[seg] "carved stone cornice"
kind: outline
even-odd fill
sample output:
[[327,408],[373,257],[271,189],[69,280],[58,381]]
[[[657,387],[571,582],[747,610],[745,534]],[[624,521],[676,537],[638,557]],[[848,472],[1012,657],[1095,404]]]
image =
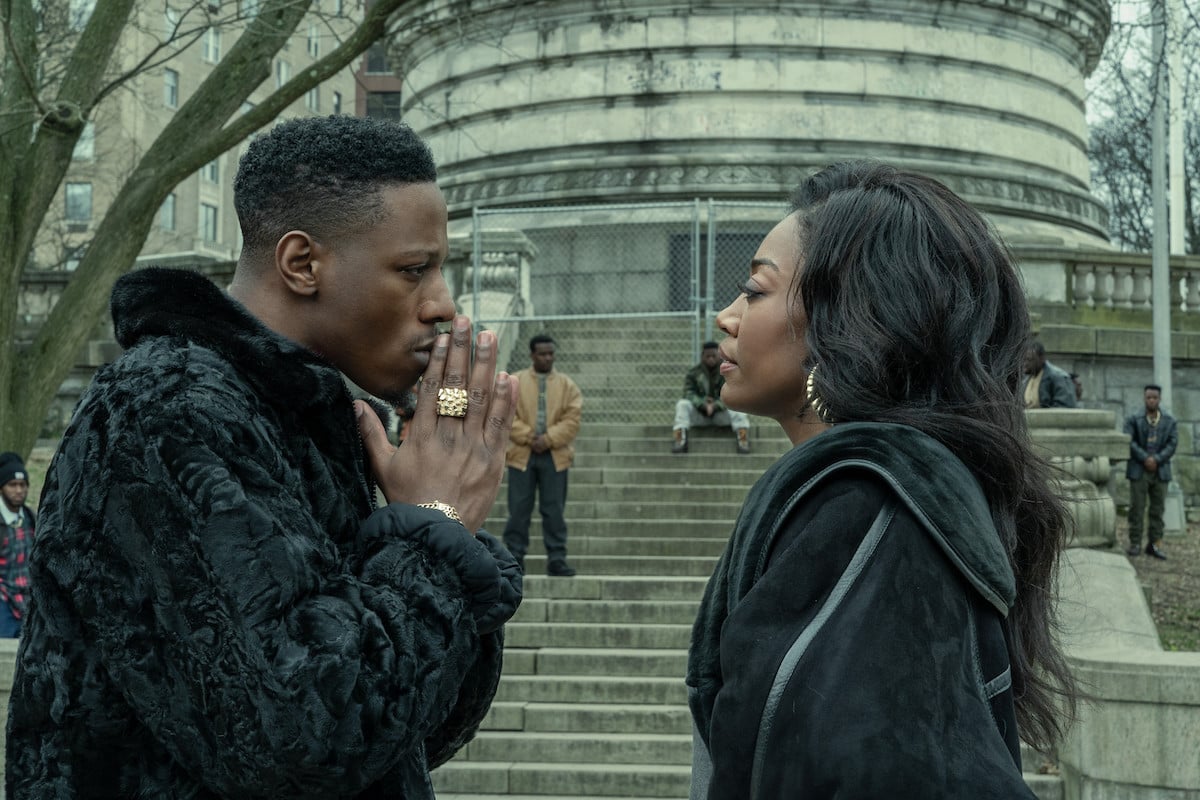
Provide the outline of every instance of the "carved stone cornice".
[[[545,172],[487,177],[447,175],[442,187],[452,214],[458,216],[475,207],[515,206],[612,201],[614,197],[630,199],[651,195],[658,200],[705,197],[778,201],[812,172],[815,165],[739,164],[702,164],[605,167],[567,166]],[[1055,221],[1105,238],[1106,212],[1101,203],[1084,193],[1018,179],[938,171],[935,175],[957,193],[987,211]]]

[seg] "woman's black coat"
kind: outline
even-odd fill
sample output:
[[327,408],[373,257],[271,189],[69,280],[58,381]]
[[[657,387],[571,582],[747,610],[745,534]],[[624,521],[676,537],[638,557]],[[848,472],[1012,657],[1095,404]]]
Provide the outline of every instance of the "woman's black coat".
[[727,800],[918,798],[1033,798],[1022,778],[1006,637],[1006,616],[1015,596],[1014,578],[984,496],[963,463],[930,437],[903,425],[841,424],[790,451],[757,482],[747,499],[730,542],[710,582],[694,630],[688,670],[689,699],[698,736],[693,797]]

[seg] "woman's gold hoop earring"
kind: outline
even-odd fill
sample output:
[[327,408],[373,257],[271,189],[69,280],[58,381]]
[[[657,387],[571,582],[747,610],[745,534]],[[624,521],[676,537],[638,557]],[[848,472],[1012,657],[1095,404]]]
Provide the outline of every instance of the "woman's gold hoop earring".
[[809,405],[820,420],[825,423],[832,423],[832,416],[830,415],[828,407],[820,397],[815,387],[815,375],[817,367],[814,366],[808,376],[806,384],[806,394]]

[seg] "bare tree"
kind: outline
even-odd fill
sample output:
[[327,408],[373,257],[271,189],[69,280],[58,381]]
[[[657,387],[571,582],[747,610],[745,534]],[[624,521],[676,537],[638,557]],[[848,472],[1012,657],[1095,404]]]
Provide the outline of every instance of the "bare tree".
[[[164,35],[156,28],[149,47],[122,48],[124,38],[150,16],[149,0],[83,0],[0,0],[0,347],[0,444],[27,454],[32,447],[52,399],[85,342],[104,314],[112,284],[133,265],[144,244],[161,203],[179,182],[268,123],[310,89],[345,69],[374,42],[388,35],[389,20],[408,0],[373,0],[359,23],[349,26],[336,47],[243,114],[236,114],[250,95],[272,76],[273,60],[304,20],[323,19],[317,0],[201,0],[177,16]],[[195,46],[214,27],[226,28],[238,37],[192,96],[180,106],[158,136],[130,166],[59,300],[30,343],[17,343],[18,284],[42,228],[56,216],[51,207],[67,175],[73,152],[89,120],[102,105],[135,84],[136,78]],[[163,17],[161,2],[154,7],[155,20]]]
[[[1151,118],[1155,101],[1155,64],[1151,52],[1150,3],[1137,0],[1119,0],[1114,4],[1116,16],[1101,64],[1091,78],[1089,98],[1090,138],[1089,151],[1094,192],[1108,205],[1110,238],[1121,249],[1147,252],[1151,249]],[[1200,85],[1200,0],[1183,0],[1184,16],[1180,44],[1183,63],[1182,80],[1185,163],[1185,244],[1188,252],[1195,253],[1200,245],[1200,105],[1195,102]]]

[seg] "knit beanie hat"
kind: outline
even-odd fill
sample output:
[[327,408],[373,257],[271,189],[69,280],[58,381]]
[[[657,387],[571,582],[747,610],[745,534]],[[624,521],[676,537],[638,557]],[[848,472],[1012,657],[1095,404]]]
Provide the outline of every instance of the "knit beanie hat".
[[28,480],[28,476],[23,461],[17,453],[9,451],[9,452],[0,453],[0,486],[15,480]]

